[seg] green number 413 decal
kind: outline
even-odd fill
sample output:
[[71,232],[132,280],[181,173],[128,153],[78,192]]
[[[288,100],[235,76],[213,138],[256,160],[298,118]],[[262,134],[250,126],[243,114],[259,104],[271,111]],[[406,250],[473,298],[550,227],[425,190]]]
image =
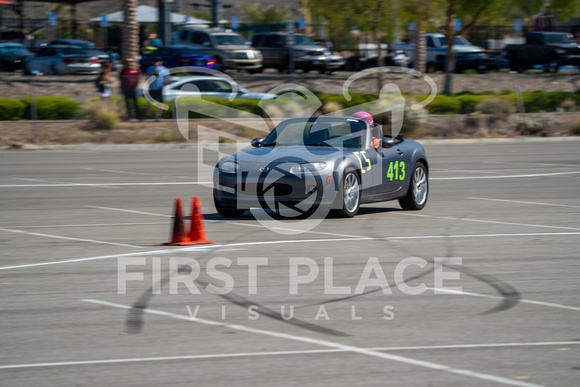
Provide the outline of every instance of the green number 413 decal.
[[397,180],[404,180],[405,176],[405,162],[401,161],[397,161],[395,162],[390,162],[389,167],[387,173],[387,177],[390,181]]

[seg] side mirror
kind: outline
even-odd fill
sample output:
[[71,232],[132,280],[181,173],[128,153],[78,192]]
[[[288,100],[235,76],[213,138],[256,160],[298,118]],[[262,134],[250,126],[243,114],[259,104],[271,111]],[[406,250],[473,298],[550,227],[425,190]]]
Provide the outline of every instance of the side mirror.
[[392,147],[399,142],[398,141],[398,140],[394,138],[383,138],[382,142],[383,146],[383,148],[387,149]]
[[263,138],[259,137],[258,137],[251,140],[251,145],[256,148],[261,147],[264,140]]

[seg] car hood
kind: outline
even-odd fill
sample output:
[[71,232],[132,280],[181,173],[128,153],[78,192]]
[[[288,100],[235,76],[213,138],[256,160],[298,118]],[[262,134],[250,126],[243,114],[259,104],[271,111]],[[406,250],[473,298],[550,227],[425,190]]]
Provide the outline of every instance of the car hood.
[[254,51],[255,49],[251,47],[244,45],[218,45],[217,48],[228,51]]
[[453,51],[456,52],[481,52],[486,51],[481,47],[470,45],[454,45],[453,47]]
[[11,60],[16,59],[23,59],[28,58],[34,56],[34,54],[30,53],[8,53],[4,55],[6,58]]
[[579,45],[571,44],[551,44],[549,45],[558,49],[561,49],[565,51],[570,54],[579,54],[580,52],[580,47]]
[[[240,152],[235,155],[236,161],[241,165],[242,169],[256,165],[264,166],[270,164],[278,164],[290,162],[302,163],[305,162],[329,162],[342,156],[345,150],[332,147],[302,146],[298,145],[296,146],[284,146],[264,147],[252,149]],[[347,148],[346,152],[351,152]]]
[[323,47],[315,45],[292,45],[293,49],[297,50],[312,51],[331,51]]

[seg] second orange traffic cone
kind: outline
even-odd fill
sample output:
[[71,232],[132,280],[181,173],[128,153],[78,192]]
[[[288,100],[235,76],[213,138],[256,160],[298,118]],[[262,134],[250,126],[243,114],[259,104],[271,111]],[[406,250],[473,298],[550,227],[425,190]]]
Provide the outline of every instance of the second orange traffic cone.
[[203,244],[214,243],[214,241],[207,240],[205,230],[203,224],[203,215],[201,211],[201,202],[199,197],[193,197],[191,201],[192,205],[191,224],[189,236],[189,240],[188,244]]

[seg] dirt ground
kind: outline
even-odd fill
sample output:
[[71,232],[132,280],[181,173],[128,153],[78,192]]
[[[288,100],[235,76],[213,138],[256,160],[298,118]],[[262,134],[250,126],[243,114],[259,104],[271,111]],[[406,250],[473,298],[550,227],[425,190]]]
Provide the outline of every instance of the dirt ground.
[[[86,121],[42,122],[18,121],[8,122],[0,122],[0,146],[18,148],[31,144],[41,145],[60,144],[91,144],[188,142],[179,133],[173,122],[122,122],[112,130],[89,130]],[[477,119],[467,116],[429,117],[426,124],[429,129],[413,133],[414,138],[485,137],[511,137],[523,135],[548,136],[576,135],[580,133],[580,113],[538,115],[531,117],[532,123],[543,122],[543,128],[522,129],[521,122],[525,120],[514,115],[508,119],[504,118],[484,117]],[[455,74],[453,78],[453,91],[483,91],[500,92],[506,89],[561,91],[575,92],[580,90],[580,72],[549,74],[539,72],[519,74],[512,74],[507,72],[487,74]],[[94,83],[95,76],[38,76],[34,77],[11,73],[0,73],[0,97],[18,99],[30,96],[64,96],[80,102],[96,98]],[[296,84],[311,90],[333,94],[342,94],[345,83],[354,73],[341,72],[331,75],[323,75],[316,73],[298,74],[293,77],[275,72],[256,75],[248,75],[244,73],[229,74],[238,83],[251,91],[267,92],[284,84]],[[401,74],[386,74],[385,79],[386,83],[397,86],[401,91],[417,94],[428,94],[431,88],[426,81]],[[375,74],[352,81],[348,90],[352,92],[377,92],[377,80]],[[433,79],[439,91],[443,90],[444,74],[427,74]],[[217,128],[214,121],[212,128],[228,130],[235,133],[238,128]]]

